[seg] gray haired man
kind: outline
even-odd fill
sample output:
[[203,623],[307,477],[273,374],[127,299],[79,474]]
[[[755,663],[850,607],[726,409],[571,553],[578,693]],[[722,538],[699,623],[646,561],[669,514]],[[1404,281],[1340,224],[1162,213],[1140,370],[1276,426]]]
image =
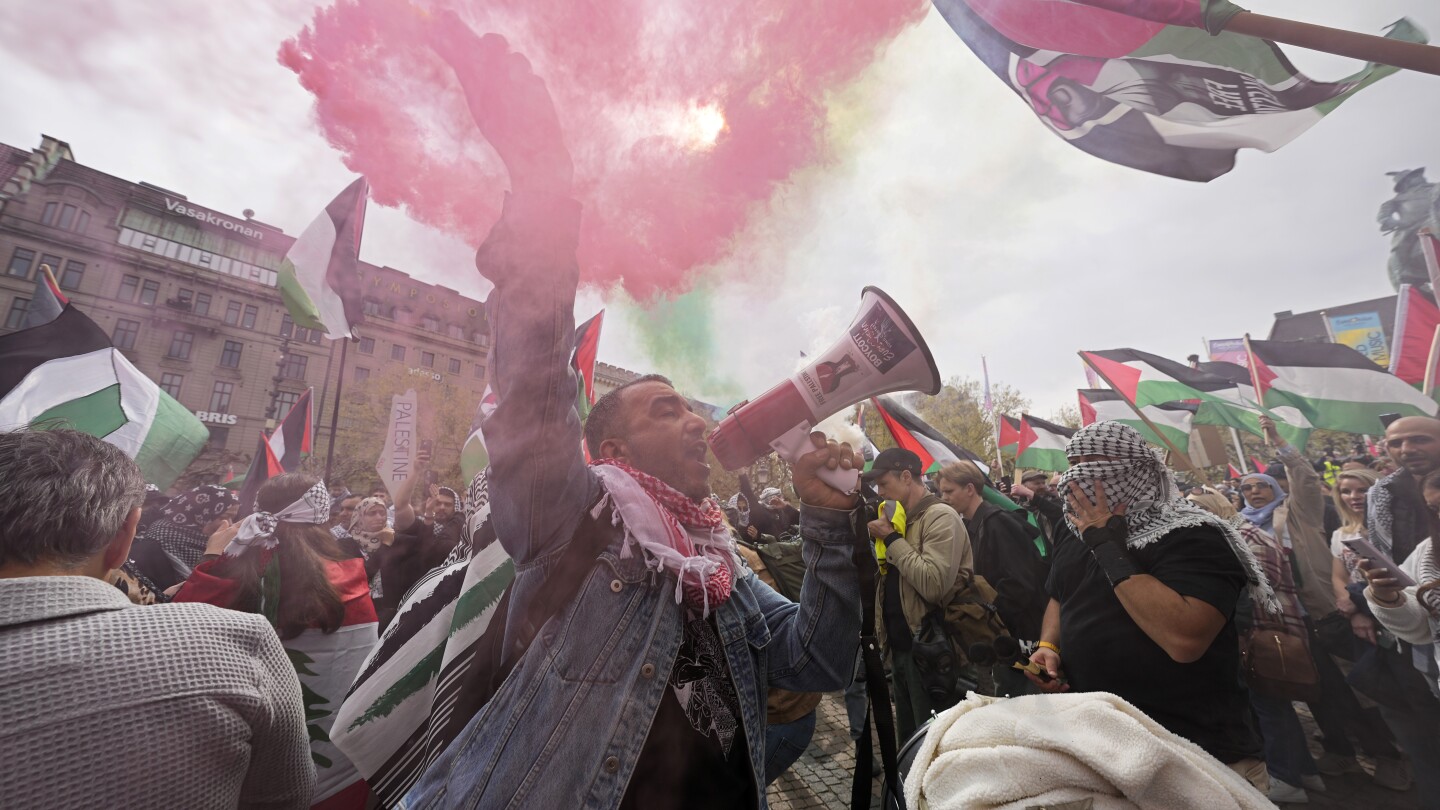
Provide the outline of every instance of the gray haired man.
[[190,808],[303,808],[309,806],[315,781],[298,678],[274,632],[263,617],[193,603],[136,607],[104,578],[126,560],[140,514],[145,485],[137,465],[117,448],[85,433],[60,430],[0,433],[0,763],[0,794],[6,807],[104,807],[138,803]]

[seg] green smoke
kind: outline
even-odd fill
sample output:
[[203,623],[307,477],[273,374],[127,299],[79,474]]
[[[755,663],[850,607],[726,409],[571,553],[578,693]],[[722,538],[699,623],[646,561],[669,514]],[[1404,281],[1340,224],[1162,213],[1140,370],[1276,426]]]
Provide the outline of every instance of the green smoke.
[[739,401],[743,394],[740,386],[730,375],[724,364],[726,353],[719,351],[716,343],[715,318],[712,292],[706,286],[698,286],[688,292],[673,298],[661,296],[645,302],[627,301],[626,306],[634,309],[631,320],[636,324],[641,344],[659,372],[671,378],[680,392],[724,407]]

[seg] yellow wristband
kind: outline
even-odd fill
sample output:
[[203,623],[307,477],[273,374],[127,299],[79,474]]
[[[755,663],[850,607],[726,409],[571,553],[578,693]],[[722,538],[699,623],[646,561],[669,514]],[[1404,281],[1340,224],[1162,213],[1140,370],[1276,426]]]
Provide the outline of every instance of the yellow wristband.
[[1037,641],[1037,648],[1047,648],[1053,651],[1058,655],[1060,655],[1060,650],[1056,645],[1047,641]]

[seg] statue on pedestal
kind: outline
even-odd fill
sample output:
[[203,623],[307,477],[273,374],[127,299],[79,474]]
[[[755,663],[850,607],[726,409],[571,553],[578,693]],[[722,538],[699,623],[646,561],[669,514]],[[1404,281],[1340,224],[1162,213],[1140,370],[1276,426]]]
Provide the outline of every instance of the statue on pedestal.
[[1377,216],[1380,230],[1391,235],[1392,247],[1388,265],[1388,272],[1391,283],[1398,290],[1401,284],[1429,287],[1430,277],[1418,237],[1420,230],[1427,228],[1440,238],[1440,184],[1428,182],[1423,168],[1387,173],[1394,181],[1395,197],[1383,203]]

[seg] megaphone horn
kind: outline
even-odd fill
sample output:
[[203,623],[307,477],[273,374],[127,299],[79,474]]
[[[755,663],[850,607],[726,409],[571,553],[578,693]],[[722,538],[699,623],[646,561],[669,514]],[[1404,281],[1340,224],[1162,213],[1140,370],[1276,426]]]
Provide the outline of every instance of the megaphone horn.
[[713,431],[708,440],[717,459],[728,471],[741,468],[775,449],[791,462],[809,447],[808,432],[822,420],[867,398],[891,392],[913,390],[933,395],[939,392],[942,383],[932,353],[908,316],[887,294],[874,286],[863,289],[861,306],[844,336],[800,371],[753,400],[739,404]]

